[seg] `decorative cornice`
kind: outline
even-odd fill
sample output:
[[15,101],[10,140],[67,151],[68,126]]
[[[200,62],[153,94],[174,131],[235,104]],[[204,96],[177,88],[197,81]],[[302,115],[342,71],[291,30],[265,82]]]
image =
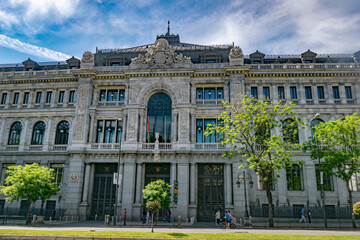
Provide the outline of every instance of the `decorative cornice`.
[[49,78],[25,79],[12,79],[0,80],[0,84],[4,85],[7,84],[16,84],[35,83],[39,83],[58,82],[77,82],[78,80],[78,78],[72,77],[70,78]]
[[360,72],[309,72],[304,70],[304,72],[250,72],[247,76],[247,78],[271,77],[275,77],[279,78],[284,77],[286,78],[291,77],[356,77],[360,76]]

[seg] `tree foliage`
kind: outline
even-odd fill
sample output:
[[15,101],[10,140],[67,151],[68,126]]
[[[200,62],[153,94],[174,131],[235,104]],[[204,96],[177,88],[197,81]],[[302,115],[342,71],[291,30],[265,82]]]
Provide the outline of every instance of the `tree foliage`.
[[156,201],[160,202],[163,209],[167,209],[169,208],[170,200],[170,191],[171,185],[168,184],[161,179],[159,179],[159,180],[151,182],[152,183],[147,184],[143,190],[143,194],[144,198],[147,202],[151,202]]
[[28,201],[28,212],[27,216],[29,216],[31,202],[32,203],[40,199],[43,202],[50,198],[51,196],[56,194],[59,190],[58,184],[54,181],[55,177],[53,173],[53,169],[50,169],[46,167],[40,167],[38,163],[34,163],[34,164],[22,166],[11,166],[7,171],[8,176],[5,180],[5,185],[0,187],[0,192],[4,194],[8,202],[11,202],[15,200],[24,199]]
[[354,214],[358,215],[359,217],[360,215],[360,201],[356,203],[355,203],[353,207],[353,210]]
[[[360,172],[360,117],[356,112],[355,114],[346,116],[345,119],[333,121],[331,121],[314,126],[314,137],[304,144],[303,150],[310,153],[311,159],[323,158],[323,161],[321,165],[322,170],[328,174],[336,176],[346,182],[346,184],[349,196],[349,204],[352,213],[352,195],[350,187],[350,182],[353,175]],[[353,216],[353,227],[356,227],[355,223],[355,219]]]
[[[303,123],[296,112],[292,110],[293,104],[282,104],[268,105],[267,102],[259,101],[247,96],[242,96],[243,100],[240,104],[234,105],[225,104],[226,110],[218,118],[222,122],[217,126],[208,125],[206,135],[218,133],[224,136],[221,140],[221,144],[228,144],[232,148],[223,155],[229,157],[238,157],[241,163],[240,168],[246,166],[250,169],[254,170],[257,175],[259,175],[267,194],[269,205],[269,226],[273,227],[273,220],[272,199],[271,186],[276,183],[279,177],[279,170],[293,166],[294,162],[291,158],[292,155],[290,150],[298,150],[300,146],[296,140],[298,133],[298,128],[302,127]],[[281,129],[280,133],[276,135],[276,129]]]

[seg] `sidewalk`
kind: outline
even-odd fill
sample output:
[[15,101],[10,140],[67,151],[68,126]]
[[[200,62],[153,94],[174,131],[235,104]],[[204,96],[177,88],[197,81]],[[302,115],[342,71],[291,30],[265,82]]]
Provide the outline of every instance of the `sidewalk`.
[[[298,229],[256,229],[252,228],[226,229],[217,228],[214,223],[195,223],[191,226],[181,227],[180,228],[172,226],[155,226],[154,231],[157,232],[171,232],[194,233],[220,233],[224,232],[247,233],[270,234],[288,234],[311,235],[360,235],[360,229],[356,230],[338,230]],[[0,225],[0,229],[15,229],[53,231],[102,231],[129,231],[150,232],[151,224],[146,224],[143,226],[129,226],[134,224],[130,222],[127,224],[130,225],[125,227],[122,225],[106,227],[103,222],[87,221],[82,222],[75,222],[61,223],[57,222],[51,223],[47,222],[41,225],[32,225],[28,226],[20,225]]]

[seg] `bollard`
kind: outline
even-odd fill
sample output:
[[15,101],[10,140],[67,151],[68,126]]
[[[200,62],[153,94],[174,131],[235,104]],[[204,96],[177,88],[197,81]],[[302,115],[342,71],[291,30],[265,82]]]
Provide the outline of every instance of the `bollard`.
[[106,215],[106,225],[109,226],[110,224],[110,215]]
[[178,222],[177,226],[180,227],[181,225],[181,216],[178,216]]

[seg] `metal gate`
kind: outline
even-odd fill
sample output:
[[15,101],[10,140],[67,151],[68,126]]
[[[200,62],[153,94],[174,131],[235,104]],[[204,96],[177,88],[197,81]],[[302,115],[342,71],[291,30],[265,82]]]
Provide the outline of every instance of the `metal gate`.
[[221,213],[224,213],[224,164],[198,164],[198,200],[197,217],[198,221],[208,222],[214,221],[214,216],[216,211],[220,209]]
[[116,192],[116,185],[113,184],[113,173],[117,171],[117,164],[107,164],[95,164],[95,171],[93,191],[91,210],[91,219],[94,219],[95,215],[97,215],[97,220],[103,220],[105,215],[113,215],[114,211],[115,198]]
[[149,183],[156,180],[161,179],[165,181],[166,183],[171,184],[170,181],[170,163],[146,163],[145,168],[145,186]]

